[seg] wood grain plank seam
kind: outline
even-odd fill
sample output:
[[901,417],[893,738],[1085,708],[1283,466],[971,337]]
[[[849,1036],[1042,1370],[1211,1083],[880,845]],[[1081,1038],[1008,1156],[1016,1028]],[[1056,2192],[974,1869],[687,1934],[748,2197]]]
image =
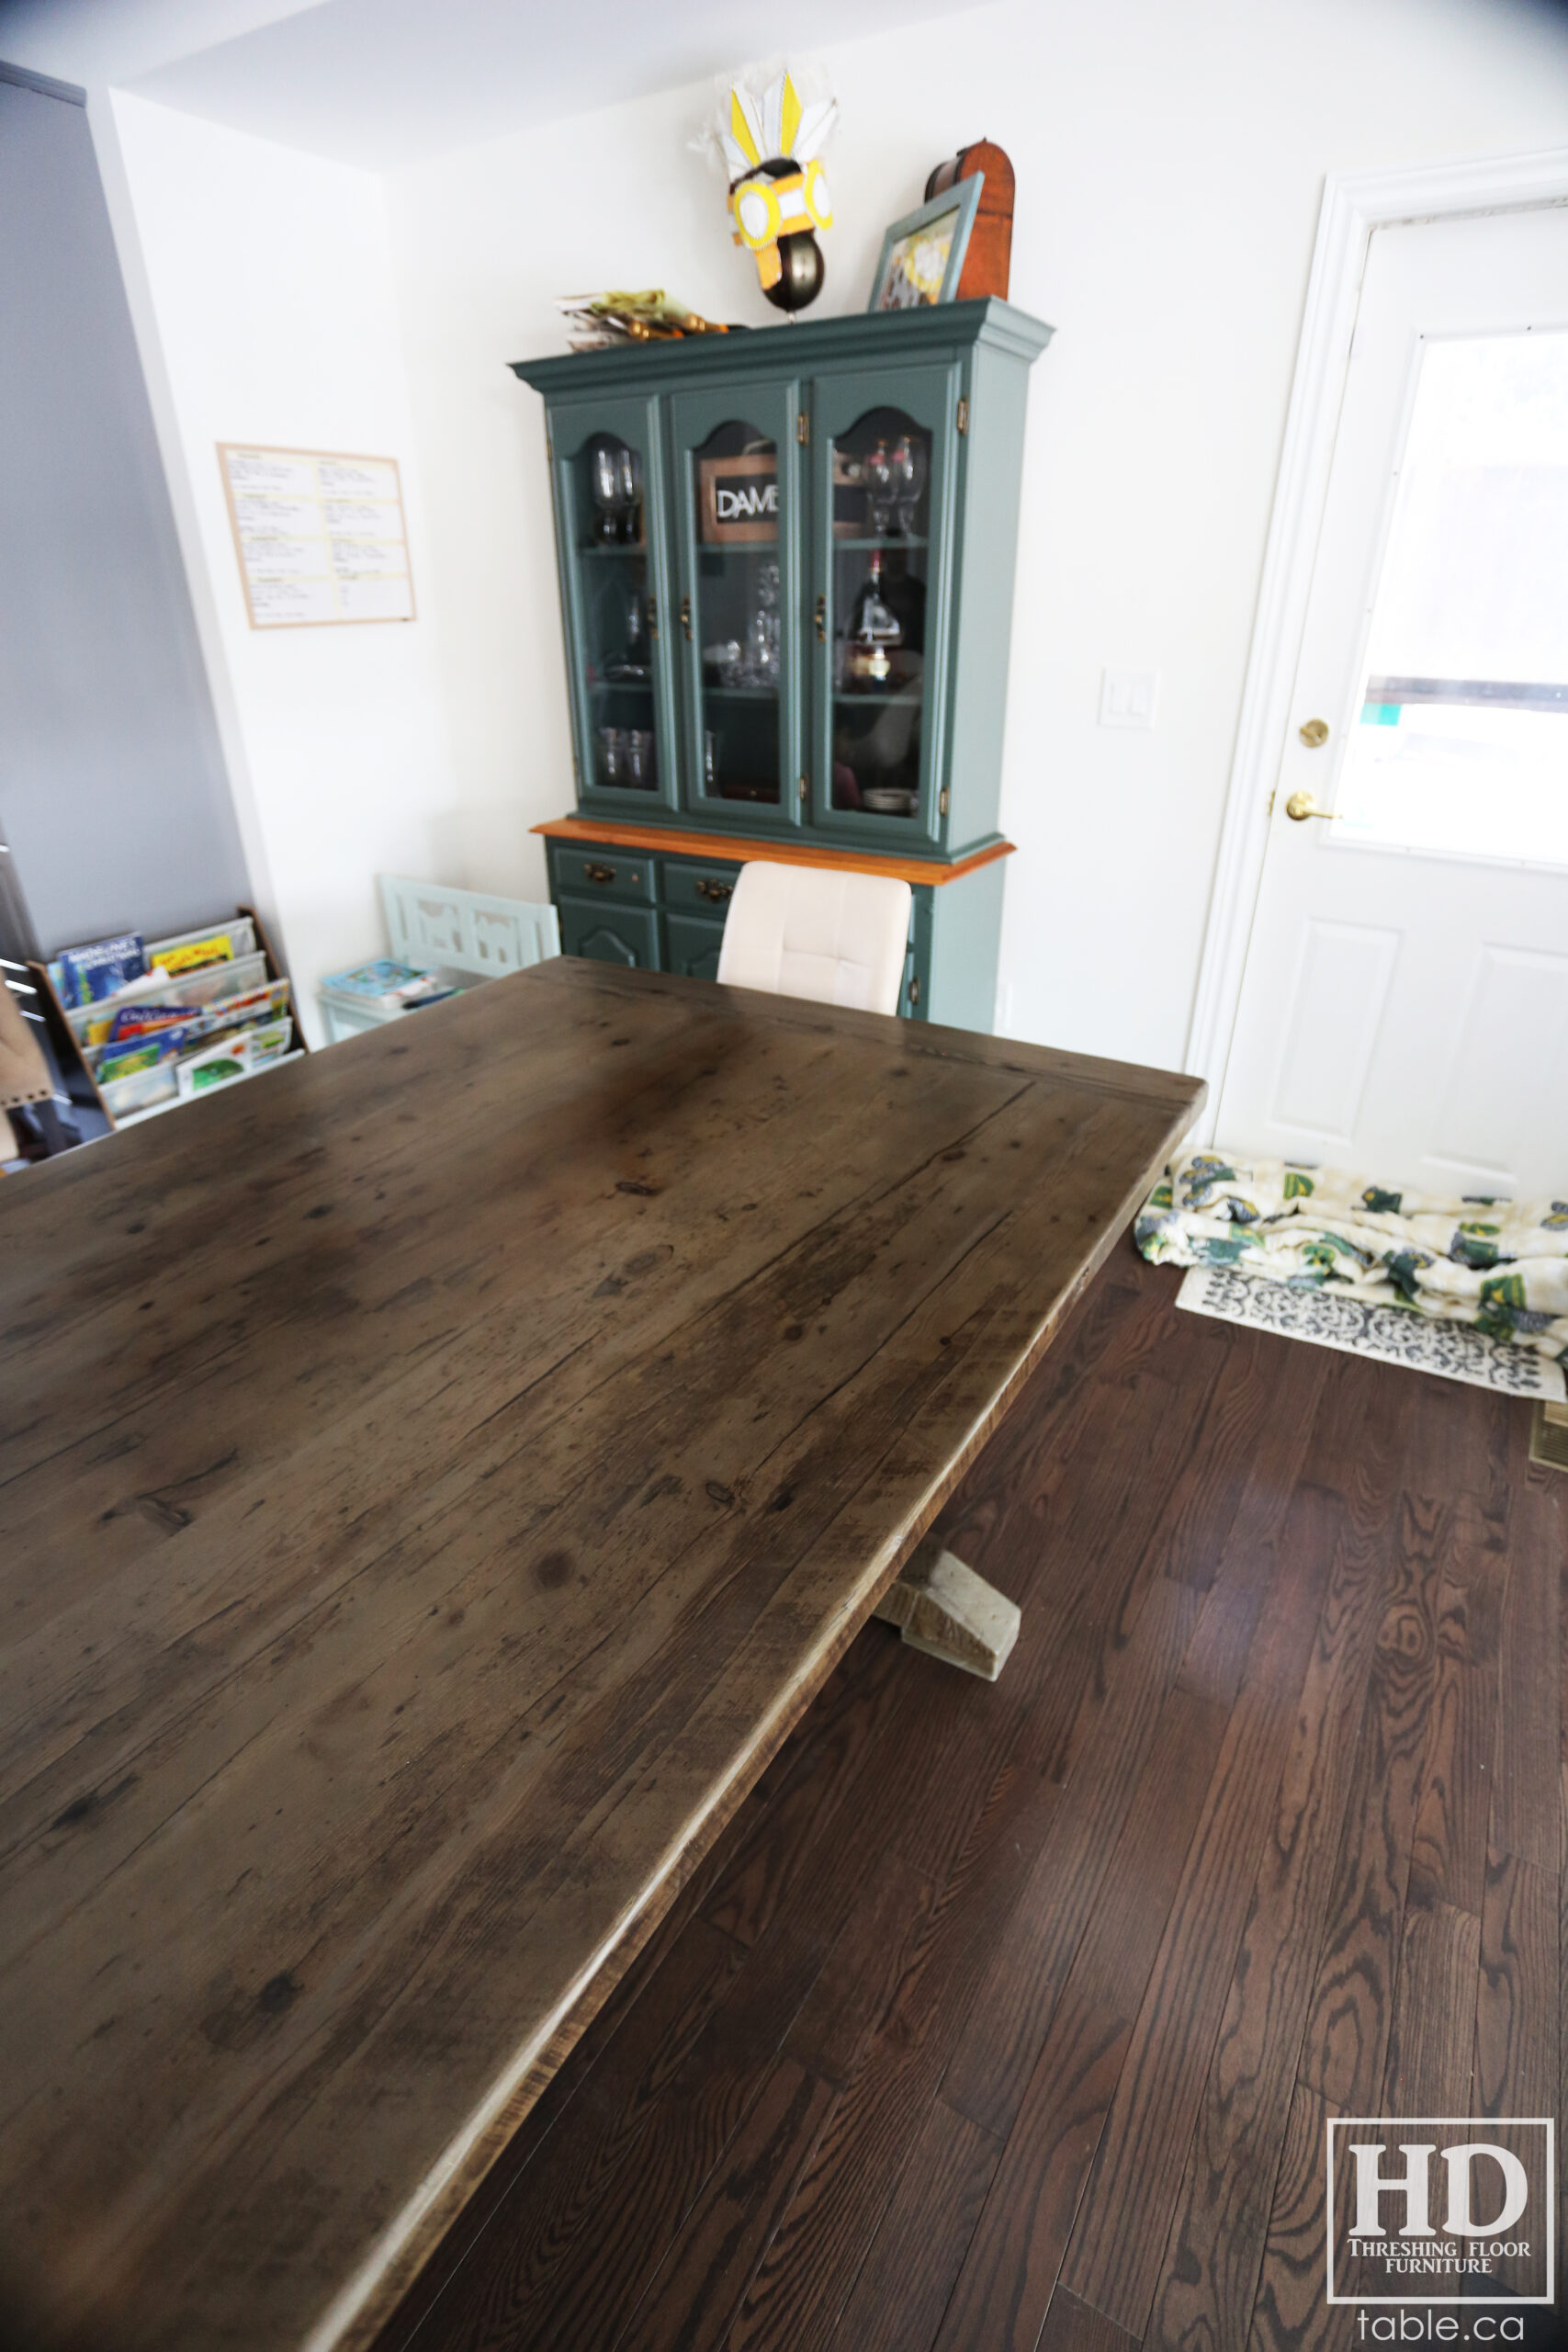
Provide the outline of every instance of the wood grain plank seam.
[[[373,1576],[408,1544],[412,1533],[437,1537],[442,1527],[461,1527],[471,1506],[471,1496],[464,1494],[444,1503],[426,1520],[401,1523],[381,1548],[345,1568],[337,1583],[301,1593],[298,1615],[258,1632],[252,1647],[237,1653],[229,1670],[208,1687],[208,1705],[212,1705],[270,1649],[298,1634],[308,1622],[339,1604],[356,1584]],[[873,1342],[868,1334],[867,1351],[833,1384],[818,1394],[801,1419],[783,1433],[761,1463],[764,1466],[797,1439],[813,1418],[864,1374],[944,1286],[955,1280],[976,1251],[984,1249],[1008,1222],[1010,1212],[1002,1209],[976,1233],[959,1258],[936,1272],[929,1288],[917,1295],[902,1315]],[[683,1337],[690,1340],[721,1306],[727,1309],[750,1288],[769,1277],[810,1241],[818,1241],[825,1227],[813,1227],[810,1234],[784,1246],[750,1272],[744,1282],[692,1316],[678,1320],[649,1335],[645,1353],[678,1347]],[[838,1212],[829,1224],[880,1208],[895,1194],[942,1160],[943,1155],[972,1140],[989,1122],[1022,1099],[1029,1088],[1021,1087],[969,1128],[949,1137],[916,1169],[907,1170],[879,1192],[873,1184]],[[578,1341],[474,1425],[475,1433],[516,1407],[592,1343],[586,1340]],[[603,1389],[626,1377],[628,1366],[617,1363],[571,1399],[569,1408],[529,1431],[516,1451],[530,1450],[566,1411],[582,1411]],[[706,1538],[706,1530],[697,1529],[670,1559],[665,1573],[673,1574]],[[558,1499],[562,1509],[592,1487],[596,1473],[594,1464],[586,1464],[578,1482]],[[545,1707],[554,1690],[581,1669],[580,1657],[564,1668],[556,1683],[542,1690],[534,1704]],[[847,1504],[875,1474],[899,1438],[897,1431],[845,1500]],[[135,1766],[144,1756],[144,1749],[128,1749],[121,1770]],[[57,1770],[69,1747],[50,1758],[48,1770]],[[819,1536],[807,1542],[790,1567],[796,1567]],[[16,1804],[30,1784],[23,1781],[7,1801]],[[162,1826],[174,1819],[189,1799],[189,1792]],[[1056,1308],[1055,1322],[1067,1312],[1067,1298]],[[0,1848],[0,1863],[17,1849],[14,1847]],[[727,1583],[741,1572],[745,1563],[738,1563]],[[91,1726],[73,1744],[78,1747],[90,1736]],[[33,1842],[31,1835],[20,1840],[23,1847]],[[186,1634],[201,1631],[200,1620]],[[1092,1112],[1081,1125],[1092,1125]],[[149,1745],[162,1734],[155,1730]],[[446,1598],[457,1587],[446,1588]]]
[[[162,1397],[175,1405],[200,1381],[220,1370],[242,1366],[255,1345],[255,1331],[250,1329],[240,1340],[223,1341],[215,1328],[212,1352],[181,1365],[180,1372],[151,1391],[143,1391],[101,1423],[78,1428],[69,1443],[51,1454],[23,1463],[16,1470],[0,1476],[0,1495],[12,1483],[34,1476],[64,1455],[108,1438],[122,1421],[143,1416]],[[877,1206],[939,1160],[943,1152],[967,1143],[985,1123],[985,1119],[936,1145],[922,1162],[908,1164],[886,1182],[874,1176],[861,1191],[851,1194],[822,1224]],[[539,1371],[475,1428],[483,1427],[554,1374],[592,1341],[592,1334],[569,1345],[564,1354]],[[400,1368],[398,1379],[440,1347],[472,1348],[472,1325],[460,1324],[423,1342],[409,1364]],[[785,1244],[752,1271],[751,1280],[768,1272],[821,1232],[824,1225],[817,1225]],[[300,1308],[291,1300],[276,1319],[276,1329],[283,1331],[310,1309],[321,1290],[332,1286],[333,1275],[326,1273]],[[712,1303],[680,1322],[649,1333],[648,1348],[663,1345],[712,1307]],[[1024,1098],[1037,1081],[1026,1073],[1017,1073],[1022,1081],[984,1117],[996,1117]],[[373,1235],[355,1232],[352,1239],[355,1250],[368,1242]],[[396,1379],[375,1394],[390,1394],[397,1385]],[[604,1377],[615,1377],[614,1367]]]
[[[1013,1070],[1031,1080],[1088,1085],[1109,1100],[1126,1100],[1171,1117],[1185,1114],[1169,1148],[1185,1135],[1208,1096],[1204,1080],[1085,1054],[926,1023],[899,1021],[898,1052],[910,1057],[962,1061],[976,1067]],[[590,990],[620,999],[683,998],[698,1012],[713,1002],[716,984],[672,974],[629,975],[607,964],[556,957],[513,977],[526,983]],[[886,1044],[892,1017],[839,1007],[829,1008],[807,1000],[732,989],[724,993],[743,1004],[746,1014],[774,1026],[860,1036]],[[557,976],[563,963],[575,967],[570,978]]]

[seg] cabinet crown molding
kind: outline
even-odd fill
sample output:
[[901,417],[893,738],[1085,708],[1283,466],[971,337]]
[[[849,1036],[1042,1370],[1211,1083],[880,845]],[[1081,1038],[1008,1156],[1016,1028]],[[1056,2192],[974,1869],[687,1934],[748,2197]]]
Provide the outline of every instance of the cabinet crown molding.
[[749,373],[777,379],[783,366],[792,374],[863,359],[886,364],[981,345],[1031,362],[1046,347],[1055,329],[999,299],[989,298],[899,311],[854,314],[582,353],[558,354],[508,363],[514,375],[541,392],[557,397],[588,391],[641,392],[677,379],[684,385],[702,381],[709,372],[728,381]]

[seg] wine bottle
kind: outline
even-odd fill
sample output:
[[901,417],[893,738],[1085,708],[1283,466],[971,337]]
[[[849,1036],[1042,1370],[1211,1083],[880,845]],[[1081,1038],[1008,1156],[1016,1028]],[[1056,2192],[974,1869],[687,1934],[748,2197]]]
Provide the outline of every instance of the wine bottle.
[[885,684],[892,673],[890,650],[902,644],[902,626],[884,598],[882,584],[883,550],[875,548],[870,554],[868,576],[858,594],[852,614],[845,666],[848,676],[861,683]]

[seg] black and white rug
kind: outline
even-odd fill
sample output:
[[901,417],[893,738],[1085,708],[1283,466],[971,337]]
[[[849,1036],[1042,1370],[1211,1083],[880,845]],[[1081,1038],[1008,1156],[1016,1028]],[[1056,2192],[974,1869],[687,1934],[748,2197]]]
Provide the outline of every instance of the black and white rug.
[[1244,1275],[1231,1267],[1194,1266],[1187,1272],[1177,1299],[1180,1307],[1430,1374],[1532,1398],[1562,1401],[1568,1393],[1562,1367],[1530,1349],[1486,1338],[1472,1327],[1379,1304],[1371,1304],[1320,1289]]

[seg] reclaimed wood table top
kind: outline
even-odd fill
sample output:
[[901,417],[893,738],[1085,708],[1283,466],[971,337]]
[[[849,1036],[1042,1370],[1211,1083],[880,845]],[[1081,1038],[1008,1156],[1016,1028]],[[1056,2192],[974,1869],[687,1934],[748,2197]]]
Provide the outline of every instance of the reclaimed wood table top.
[[367,2342],[940,1508],[1201,1102],[1198,1081],[962,1033],[564,959],[486,987],[0,1185],[5,1352],[0,1688],[0,2299],[42,2344],[121,2352],[352,2346]]

